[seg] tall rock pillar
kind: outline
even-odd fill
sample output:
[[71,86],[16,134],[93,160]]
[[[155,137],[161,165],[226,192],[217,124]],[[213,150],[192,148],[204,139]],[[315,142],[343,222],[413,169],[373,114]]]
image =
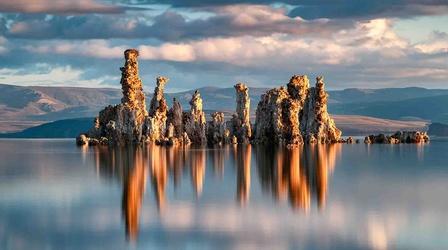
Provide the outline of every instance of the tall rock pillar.
[[123,97],[121,101],[123,105],[127,107],[132,110],[135,110],[137,122],[142,123],[144,119],[148,114],[146,109],[145,96],[143,91],[142,82],[139,76],[138,63],[137,58],[139,54],[137,50],[133,49],[129,49],[124,52],[125,60],[125,66],[120,68],[122,75],[120,82],[122,87]]
[[249,90],[247,86],[243,83],[239,83],[234,86],[236,93],[236,115],[233,116],[232,121],[232,131],[234,135],[237,139],[239,143],[249,144],[252,136],[252,129],[250,121],[250,105]]
[[193,144],[202,145],[206,144],[207,141],[206,136],[206,119],[205,114],[202,109],[202,99],[198,90],[197,89],[194,93],[190,102],[190,107],[191,107],[190,111],[184,114],[184,125],[185,131]]

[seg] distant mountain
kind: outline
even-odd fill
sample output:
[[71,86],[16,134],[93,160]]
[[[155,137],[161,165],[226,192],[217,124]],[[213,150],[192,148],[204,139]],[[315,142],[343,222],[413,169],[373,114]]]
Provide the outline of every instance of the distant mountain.
[[106,105],[119,103],[121,99],[121,90],[116,89],[96,88],[52,87],[38,87],[32,86],[28,87],[0,84],[0,120],[15,120],[19,121],[36,120],[44,121],[74,117],[93,116]]
[[[120,103],[122,93],[120,89],[102,88],[49,87],[40,87],[32,86],[26,87],[0,84],[0,132],[10,132],[51,121],[83,117],[93,117],[107,105]],[[444,122],[448,122],[448,90],[440,89],[430,89],[412,87],[408,88],[366,89],[350,89],[330,91],[329,108],[330,113],[345,115],[363,115],[396,120],[401,119],[427,120]],[[199,89],[204,102],[204,108],[210,111],[217,110],[232,112],[235,108],[235,90],[231,88],[204,87]],[[175,93],[165,93],[170,106],[173,98],[178,99],[185,110],[189,108],[189,102],[194,90]],[[267,88],[250,88],[251,108],[253,114],[260,98]],[[150,102],[151,95],[147,94],[147,106]]]
[[61,120],[44,124],[26,129],[20,132],[3,134],[0,134],[0,138],[73,138],[83,132],[87,131],[92,127],[93,123],[93,118],[78,118],[76,119],[71,119]]
[[363,135],[385,133],[393,133],[397,131],[412,131],[416,130],[421,131],[428,131],[428,123],[425,121],[405,121],[385,119],[370,117],[366,116],[352,115],[332,115],[333,120],[334,119],[337,126],[343,133],[343,135],[354,135],[358,136]]
[[418,87],[407,87],[403,88],[392,88],[372,89],[368,89],[350,88],[342,90],[334,91],[329,91],[330,101],[334,103],[367,103],[382,102],[399,101],[416,98],[437,96],[444,95],[448,95],[448,89],[429,89]]
[[437,95],[439,96],[424,97],[400,100],[373,102],[364,102],[329,105],[329,112],[333,114],[356,115],[360,115],[384,118],[389,119],[409,119],[418,120],[416,119],[429,120],[435,122],[448,122],[448,95]]
[[[426,122],[418,121],[399,121],[382,119],[362,116],[338,115],[334,115],[333,117],[339,129],[341,129],[344,135],[363,135],[381,133],[392,133],[398,130],[427,130],[427,126]],[[34,127],[26,129],[21,132],[4,134],[0,134],[0,138],[73,138],[80,134],[89,130],[93,124],[93,118],[80,118],[76,119],[68,119],[47,123]]]
[[428,134],[431,135],[436,136],[440,136],[447,137],[448,135],[448,124],[437,123],[433,123],[429,125]]

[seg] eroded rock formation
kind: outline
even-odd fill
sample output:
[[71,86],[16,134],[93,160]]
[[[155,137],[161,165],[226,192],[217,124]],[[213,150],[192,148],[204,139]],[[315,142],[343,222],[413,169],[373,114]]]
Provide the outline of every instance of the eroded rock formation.
[[339,142],[341,134],[330,117],[327,111],[327,100],[328,96],[324,89],[323,77],[317,77],[316,87],[310,88],[308,79],[306,75],[299,76],[295,75],[290,80],[286,87],[275,88],[270,90],[262,96],[257,108],[256,115],[255,141],[259,143],[275,142],[276,144],[291,145],[296,145],[304,142],[311,143],[334,143]]
[[215,112],[211,114],[212,120],[208,122],[207,123],[207,140],[210,144],[214,145],[216,144],[220,145],[225,144],[229,141],[226,138],[226,130],[227,132],[224,117],[224,113],[222,112]]
[[231,126],[230,130],[233,136],[237,138],[237,143],[249,144],[252,136],[252,127],[250,121],[250,105],[249,90],[247,86],[243,83],[239,83],[234,86],[236,93],[236,114],[233,115],[231,122]]
[[200,95],[199,91],[196,90],[193,95],[191,101],[189,102],[191,108],[189,112],[184,112],[183,118],[184,124],[184,128],[186,133],[193,144],[202,145],[206,144],[206,119],[205,114],[202,109],[202,99]]
[[366,137],[365,136],[364,143],[368,144],[372,144],[376,143],[381,144],[389,144],[412,143],[425,143],[429,142],[430,139],[426,132],[416,131],[399,131],[391,135],[380,134],[376,135],[370,135]]
[[165,139],[167,126],[167,118],[168,108],[164,94],[164,89],[165,85],[168,81],[168,78],[164,77],[158,77],[156,80],[156,85],[150,106],[149,115],[146,119],[145,126],[145,134],[148,140],[158,143],[162,142]]
[[120,83],[122,87],[123,97],[120,104],[113,106],[109,106],[100,111],[99,115],[95,120],[95,126],[86,134],[81,135],[82,140],[77,140],[79,145],[87,143],[92,145],[101,144],[119,144],[117,145],[142,143],[145,139],[143,133],[143,125],[148,115],[146,108],[145,97],[143,90],[141,81],[138,72],[138,64],[137,59],[138,55],[138,51],[133,49],[129,49],[124,52],[125,60],[125,66],[120,68],[122,75]]
[[308,143],[312,135],[319,143],[333,143],[339,141],[342,133],[336,126],[333,120],[329,115],[327,109],[328,95],[324,88],[325,86],[323,81],[323,77],[316,77],[316,86],[310,89],[306,104],[302,113],[301,122],[301,131],[305,138]]
[[[212,114],[212,120],[207,123],[200,93],[196,90],[191,98],[189,111],[184,112],[179,102],[174,99],[173,106],[169,109],[164,94],[164,88],[168,81],[167,77],[158,77],[153,96],[150,103],[149,113],[146,109],[145,96],[139,75],[137,58],[139,52],[134,49],[129,49],[124,52],[125,60],[124,67],[120,68],[122,74],[121,83],[123,97],[120,104],[104,108],[95,120],[92,129],[77,138],[77,144],[82,145],[86,144],[93,145],[104,144],[121,145],[151,142],[161,145],[186,145],[192,143],[197,145],[214,144],[227,144],[272,143],[288,145],[294,145],[304,143],[328,143],[345,142],[340,138],[341,134],[328,114],[327,109],[327,102],[328,96],[324,89],[323,77],[318,77],[315,87],[310,88],[307,76],[293,76],[285,87],[275,88],[262,95],[261,100],[257,107],[256,115],[255,134],[250,119],[250,106],[249,89],[245,84],[239,83],[234,86],[236,95],[236,111],[230,120],[226,122],[223,112],[216,112]],[[420,140],[418,135],[410,135],[406,134],[398,139],[402,140],[410,136],[411,140]],[[353,143],[352,138],[348,142]]]

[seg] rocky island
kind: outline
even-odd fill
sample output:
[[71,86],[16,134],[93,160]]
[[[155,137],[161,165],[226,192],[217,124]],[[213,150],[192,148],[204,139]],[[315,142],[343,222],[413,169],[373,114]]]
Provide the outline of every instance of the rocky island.
[[412,143],[425,143],[429,142],[429,137],[427,133],[426,132],[416,131],[399,131],[389,136],[387,135],[382,134],[376,135],[370,135],[366,137],[365,136],[364,143],[368,144],[372,144],[376,143],[381,144],[389,144]]
[[[75,138],[78,145],[125,145],[149,143],[160,145],[212,145],[235,144],[271,144],[291,146],[305,144],[311,144],[351,143],[355,141],[350,137],[345,140],[341,138],[342,133],[337,127],[327,111],[328,94],[325,90],[325,85],[322,77],[317,77],[315,86],[311,88],[307,75],[294,75],[285,86],[271,89],[262,95],[256,109],[255,123],[251,124],[249,89],[244,83],[239,83],[234,86],[236,95],[236,109],[231,119],[226,121],[223,112],[215,112],[211,114],[211,119],[207,122],[203,107],[203,103],[199,91],[195,91],[190,100],[190,110],[184,111],[180,103],[174,98],[172,108],[168,107],[164,94],[164,89],[169,80],[165,77],[157,77],[153,96],[147,111],[145,96],[141,80],[139,76],[138,61],[139,52],[134,49],[129,49],[124,52],[125,62],[124,66],[120,68],[122,76],[120,80],[123,96],[119,105],[105,107],[95,119],[93,128]],[[374,137],[366,137],[366,144],[381,141]],[[407,134],[399,136],[398,141],[407,141]]]

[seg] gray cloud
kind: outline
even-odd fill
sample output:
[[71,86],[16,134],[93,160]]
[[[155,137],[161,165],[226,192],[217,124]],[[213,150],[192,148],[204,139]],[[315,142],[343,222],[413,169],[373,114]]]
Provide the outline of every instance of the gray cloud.
[[367,19],[385,17],[411,17],[416,16],[439,15],[448,13],[448,0],[391,0],[369,1],[347,0],[319,0],[315,1],[311,0],[304,0],[300,1],[300,5],[294,9],[288,14],[291,16],[299,16],[306,19],[328,18],[335,19],[347,19],[352,18],[363,19]]
[[303,34],[323,36],[329,35],[338,30],[352,26],[354,22],[348,21],[339,22],[318,20],[314,21],[306,21],[299,18],[291,18],[286,15],[285,10],[264,6],[239,5],[223,7],[213,9],[213,16],[205,19],[188,20],[182,15],[173,11],[167,11],[155,17],[140,15],[99,15],[63,16],[54,16],[50,18],[40,15],[22,15],[4,18],[3,23],[12,22],[8,29],[3,31],[4,37],[31,39],[98,39],[121,38],[153,38],[164,41],[170,41],[186,39],[195,39],[207,37],[251,35],[249,36],[264,36],[277,33],[286,34]]
[[[267,4],[280,3],[289,4],[296,7],[290,12],[290,16],[299,16],[306,19],[329,18],[339,19],[354,18],[364,19],[382,17],[407,17],[444,14],[448,13],[448,0],[384,0],[370,1],[348,0],[253,0],[142,0],[136,2],[139,4],[166,4],[175,7],[202,7],[217,6],[237,4]],[[124,0],[119,2],[130,4],[136,1]]]
[[75,1],[71,0],[31,0],[33,1],[25,0],[0,0],[0,12],[30,13],[41,13],[64,14],[96,13],[118,13],[123,11],[123,9],[117,5],[107,4],[94,0],[79,0]]

